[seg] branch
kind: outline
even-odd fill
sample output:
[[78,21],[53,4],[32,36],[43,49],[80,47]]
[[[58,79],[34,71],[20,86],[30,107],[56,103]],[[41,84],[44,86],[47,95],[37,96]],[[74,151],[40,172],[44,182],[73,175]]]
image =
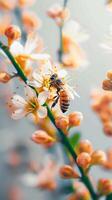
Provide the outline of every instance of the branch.
[[[58,128],[55,123],[55,119],[47,103],[45,103],[44,106],[46,106],[48,112],[48,116],[51,121],[54,125],[58,131],[59,136],[61,139],[62,144],[65,146],[73,158],[76,163],[77,156],[69,141],[69,140],[61,129]],[[21,67],[16,61],[12,54],[10,52],[8,48],[9,47],[6,47],[1,41],[0,43],[0,47],[7,56],[15,68],[17,72],[19,77],[23,80],[25,84],[27,84],[27,80],[28,80],[21,68]],[[84,174],[83,169],[77,165],[78,168],[80,172],[82,177],[81,178],[82,181],[88,189],[90,193],[93,200],[98,200],[99,198],[97,194],[95,192],[92,185],[90,180],[88,176]],[[36,91],[36,88],[32,87],[31,88],[35,91],[38,97],[38,95]]]

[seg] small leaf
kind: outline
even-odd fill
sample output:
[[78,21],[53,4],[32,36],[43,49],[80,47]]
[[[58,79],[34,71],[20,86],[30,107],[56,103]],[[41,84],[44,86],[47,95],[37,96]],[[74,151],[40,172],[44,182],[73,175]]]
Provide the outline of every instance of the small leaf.
[[70,138],[69,136],[69,141],[73,148],[76,146],[79,141],[81,137],[81,134],[80,133],[77,133],[73,134]]

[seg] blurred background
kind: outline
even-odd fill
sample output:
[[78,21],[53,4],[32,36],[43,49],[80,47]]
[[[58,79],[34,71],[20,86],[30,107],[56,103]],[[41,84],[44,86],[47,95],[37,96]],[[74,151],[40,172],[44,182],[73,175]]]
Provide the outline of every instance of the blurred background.
[[[109,29],[109,25],[111,25],[112,17],[112,12],[107,12],[104,0],[96,0],[92,1],[88,0],[69,0],[68,4],[71,14],[71,18],[78,21],[87,32],[89,33],[90,37],[88,41],[83,45],[88,57],[89,63],[88,67],[85,69],[79,69],[75,71],[69,71],[71,78],[71,82],[76,84],[77,91],[81,98],[76,98],[76,100],[72,103],[71,110],[81,111],[84,115],[84,119],[81,125],[76,131],[80,130],[82,134],[82,138],[88,139],[92,142],[95,149],[101,149],[105,150],[112,146],[112,138],[105,136],[102,130],[102,125],[99,119],[96,115],[91,108],[91,101],[90,94],[92,89],[97,88],[101,88],[102,81],[105,77],[106,71],[112,68],[112,55],[107,53],[100,47],[100,43],[104,40],[104,35],[108,33]],[[10,194],[5,191],[10,191],[14,193],[12,185],[16,187],[16,197],[18,192],[21,195],[18,188],[22,188],[22,197],[19,198],[26,200],[36,199],[40,200],[49,199],[67,199],[64,197],[60,196],[59,191],[51,192],[51,193],[37,189],[33,189],[25,186],[20,183],[17,178],[19,174],[26,172],[28,170],[30,161],[36,161],[38,165],[38,163],[44,163],[46,159],[48,152],[41,147],[35,144],[30,140],[31,134],[35,131],[35,127],[29,119],[23,118],[22,120],[14,121],[11,119],[9,113],[7,113],[6,104],[7,94],[9,96],[10,90],[14,92],[16,89],[15,85],[19,83],[14,84],[0,85],[0,200],[10,200]],[[38,0],[35,4],[31,9],[36,12],[42,21],[42,27],[39,31],[44,40],[45,44],[46,52],[50,53],[56,61],[57,54],[57,50],[59,46],[59,31],[55,23],[50,19],[46,15],[46,11],[52,4],[57,3],[62,3],[62,1],[50,0]],[[10,167],[10,157],[14,148],[22,157],[22,162],[20,168],[15,170]],[[112,173],[105,171],[98,167],[94,167],[91,172],[95,174],[94,175],[95,179],[102,177],[112,177]],[[63,162],[63,157],[60,148],[56,148],[55,157],[59,156],[59,162]],[[19,88],[17,93],[21,93],[21,88]]]

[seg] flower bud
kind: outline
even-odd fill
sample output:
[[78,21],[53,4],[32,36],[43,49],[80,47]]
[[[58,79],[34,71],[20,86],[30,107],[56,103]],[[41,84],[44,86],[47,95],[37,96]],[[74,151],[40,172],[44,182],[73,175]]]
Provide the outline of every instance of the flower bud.
[[54,19],[58,26],[59,25],[60,26],[63,20],[64,20],[68,19],[70,14],[68,9],[67,8],[63,9],[60,5],[56,4],[54,5],[49,9],[47,13],[50,18]]
[[26,31],[29,32],[30,32],[35,29],[39,29],[41,25],[41,21],[40,20],[34,12],[33,12],[26,11],[22,13],[22,21],[24,25]]
[[98,189],[100,193],[100,194],[104,195],[108,195],[108,194],[112,193],[112,180],[108,179],[100,179],[98,183]]
[[84,152],[80,154],[79,154],[77,158],[77,164],[84,169],[87,169],[89,166],[91,162],[91,157],[88,153]]
[[6,83],[11,80],[11,75],[4,71],[0,71],[0,82],[2,83]]
[[70,114],[69,115],[69,126],[79,126],[83,118],[83,116],[81,112],[74,112]]
[[104,90],[108,90],[111,91],[112,89],[112,81],[107,79],[105,79],[102,84],[102,86]]
[[93,152],[93,148],[91,142],[88,140],[81,140],[76,147],[76,151],[77,155],[78,155],[83,152],[85,152],[89,154],[91,154]]
[[43,145],[48,144],[52,142],[55,142],[55,139],[47,134],[46,132],[42,130],[39,130],[37,131],[33,134],[31,139],[33,139],[31,140],[38,144],[42,144]]
[[63,115],[64,116],[60,116],[56,117],[55,122],[57,127],[63,130],[66,130],[67,129],[69,125],[69,121],[68,117]]
[[104,152],[100,150],[97,150],[93,152],[91,156],[91,164],[96,165],[101,165],[105,163],[107,159],[106,160],[106,156],[105,152]]
[[112,70],[111,70],[107,72],[107,77],[108,79],[112,80]]
[[5,10],[10,10],[14,9],[16,5],[16,1],[15,0],[11,0],[11,3],[10,0],[7,0],[3,1],[5,0],[0,0],[0,9]]
[[21,31],[19,27],[15,25],[11,25],[7,27],[5,31],[5,34],[8,39],[9,47],[11,45],[13,41],[18,40],[21,36]]
[[79,176],[77,172],[69,165],[65,165],[60,168],[59,173],[61,177],[66,179],[75,178],[79,178]]
[[91,198],[90,199],[90,194],[87,188],[80,182],[75,182],[73,185],[75,192],[70,196],[68,200],[90,200]]
[[18,3],[20,7],[30,6],[34,4],[35,0],[18,0]]
[[104,133],[108,136],[112,136],[112,122],[111,121],[107,121],[109,122],[104,123],[104,128],[103,126]]

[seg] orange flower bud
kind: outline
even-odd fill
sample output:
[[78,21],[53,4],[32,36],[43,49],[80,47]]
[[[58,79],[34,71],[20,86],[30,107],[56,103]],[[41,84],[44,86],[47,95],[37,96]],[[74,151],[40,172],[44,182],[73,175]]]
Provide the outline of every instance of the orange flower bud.
[[70,114],[69,115],[69,126],[79,126],[83,118],[83,116],[81,112],[74,112]]
[[40,20],[34,12],[32,12],[26,11],[22,13],[22,20],[24,25],[27,32],[30,32],[35,29],[39,29],[41,25],[41,21]]
[[93,152],[93,148],[91,142],[88,140],[81,140],[78,144],[76,148],[76,152],[78,155],[83,152],[85,152],[89,154],[91,154]]
[[105,152],[104,152],[100,150],[97,150],[93,152],[91,156],[91,164],[96,165],[101,165],[105,163],[107,159],[106,160],[106,156]]
[[107,72],[107,77],[108,79],[112,80],[112,70],[111,70]]
[[89,166],[91,162],[91,157],[88,153],[84,152],[80,154],[79,154],[77,158],[77,164],[84,169],[87,169]]
[[36,0],[18,0],[18,3],[20,7],[29,6],[33,5],[35,1]]
[[11,75],[6,72],[2,71],[0,71],[0,82],[2,83],[6,83],[11,80]]
[[102,84],[102,86],[104,90],[108,90],[111,91],[112,89],[112,81],[107,79],[105,79]]
[[61,177],[66,179],[75,178],[79,178],[79,176],[77,172],[69,165],[65,165],[60,168],[59,173]]
[[107,161],[105,162],[103,167],[109,170],[112,170],[112,148],[108,150],[107,153]]
[[98,183],[98,189],[100,193],[100,194],[107,195],[111,193],[112,193],[112,180],[108,179],[100,179]]
[[55,139],[47,134],[46,132],[42,130],[39,130],[37,131],[33,134],[31,139],[36,143],[38,144],[42,144],[43,145],[48,144],[52,142],[55,142]]
[[21,31],[18,26],[14,25],[11,25],[7,27],[5,31],[5,34],[8,39],[9,47],[11,45],[14,40],[18,40],[21,36]]
[[104,123],[104,128],[103,126],[104,133],[108,136],[112,136],[112,122],[111,121],[107,121],[109,122]]
[[16,5],[16,1],[15,0],[11,0],[11,3],[10,0],[7,0],[3,1],[5,0],[0,0],[0,9],[6,10],[10,10],[14,9]]
[[68,19],[70,15],[69,10],[67,8],[63,9],[60,5],[56,4],[54,5],[49,9],[47,13],[50,18],[54,19],[57,24],[57,25],[61,25],[61,22],[64,20]]
[[90,200],[91,198],[90,199],[90,194],[86,187],[80,182],[75,182],[73,186],[74,186],[74,188],[75,192],[67,199],[69,200]]
[[69,125],[69,121],[68,117],[63,115],[64,116],[60,116],[56,117],[55,122],[57,127],[63,130],[66,130],[67,129]]

